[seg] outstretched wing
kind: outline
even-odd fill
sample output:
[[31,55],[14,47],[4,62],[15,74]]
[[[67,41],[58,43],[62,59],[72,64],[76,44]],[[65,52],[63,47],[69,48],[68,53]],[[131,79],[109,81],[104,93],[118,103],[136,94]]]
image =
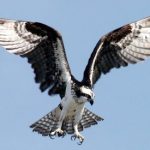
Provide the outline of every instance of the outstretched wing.
[[129,64],[134,64],[140,61],[143,61],[146,57],[150,56],[150,17],[130,24],[128,24],[109,33],[101,38],[98,42],[93,52],[92,53],[85,70],[84,73],[83,82],[87,85],[93,87],[96,82],[99,78],[102,73],[105,74],[109,72],[112,68],[119,68],[122,66],[126,66]]
[[66,84],[70,79],[71,77],[71,73],[67,60],[61,35],[54,29],[43,24],[36,22],[35,23],[31,22],[18,21],[12,20],[0,19],[0,45],[4,47],[8,52],[13,53],[19,55],[23,57],[27,57],[29,62],[34,70],[35,76],[35,82],[40,83],[40,87],[41,91],[46,91],[44,90],[49,89],[49,93],[50,95],[54,94],[58,94],[62,97],[63,97],[65,92]]

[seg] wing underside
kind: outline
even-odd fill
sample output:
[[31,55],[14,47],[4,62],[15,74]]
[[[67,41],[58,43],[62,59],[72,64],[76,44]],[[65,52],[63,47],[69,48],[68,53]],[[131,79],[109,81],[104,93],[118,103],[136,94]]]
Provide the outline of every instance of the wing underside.
[[65,92],[66,84],[69,81],[71,77],[71,73],[66,56],[66,55],[62,38],[60,34],[54,29],[43,24],[35,22],[35,23],[31,22],[19,21],[12,20],[0,19],[0,45],[5,48],[10,53],[16,54],[27,58],[33,69],[35,74],[35,81],[40,84],[40,87],[41,91],[46,91],[44,90],[49,89],[49,93],[50,95],[55,94],[59,94],[62,98]]
[[149,55],[150,57],[150,18],[146,18],[130,24],[128,24],[113,31],[102,37],[97,44],[93,52],[92,53],[86,68],[84,72],[84,75],[83,82],[89,86],[93,87],[96,82],[102,74],[104,74],[108,73],[111,69],[115,68],[119,68],[122,66],[128,66],[128,64],[137,64],[135,63],[145,60]]

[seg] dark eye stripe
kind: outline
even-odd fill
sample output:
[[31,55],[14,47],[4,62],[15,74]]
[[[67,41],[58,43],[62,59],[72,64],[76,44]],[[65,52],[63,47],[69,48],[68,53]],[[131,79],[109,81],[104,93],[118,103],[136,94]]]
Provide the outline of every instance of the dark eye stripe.
[[87,99],[91,99],[91,96],[87,94],[83,93],[82,93],[79,95],[89,98]]

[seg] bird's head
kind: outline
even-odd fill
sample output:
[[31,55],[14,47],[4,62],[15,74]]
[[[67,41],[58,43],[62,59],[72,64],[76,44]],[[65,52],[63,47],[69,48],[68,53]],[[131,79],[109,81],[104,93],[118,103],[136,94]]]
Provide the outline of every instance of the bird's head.
[[89,87],[85,86],[81,86],[79,90],[77,92],[76,90],[77,97],[82,99],[83,101],[88,102],[92,105],[94,104],[94,99],[95,95],[91,89]]

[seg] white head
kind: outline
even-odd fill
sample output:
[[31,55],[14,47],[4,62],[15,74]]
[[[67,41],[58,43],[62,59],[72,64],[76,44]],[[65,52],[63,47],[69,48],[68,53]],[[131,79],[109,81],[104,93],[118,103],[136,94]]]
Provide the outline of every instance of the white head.
[[85,86],[81,86],[80,89],[80,96],[81,98],[86,100],[86,101],[90,102],[91,105],[93,105],[94,101],[95,94],[93,92],[90,88]]

